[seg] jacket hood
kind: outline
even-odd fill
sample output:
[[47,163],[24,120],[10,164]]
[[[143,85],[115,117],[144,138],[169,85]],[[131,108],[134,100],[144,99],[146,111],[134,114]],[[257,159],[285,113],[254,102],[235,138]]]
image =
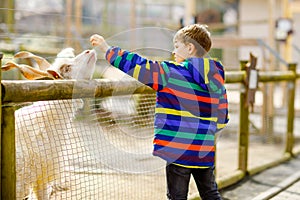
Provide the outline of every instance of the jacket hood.
[[224,72],[224,68],[221,62],[213,59],[207,58],[190,58],[185,61],[183,66],[187,67],[187,68],[195,82],[199,85],[201,86],[204,84],[210,88],[211,90],[215,91],[223,87],[225,76]]

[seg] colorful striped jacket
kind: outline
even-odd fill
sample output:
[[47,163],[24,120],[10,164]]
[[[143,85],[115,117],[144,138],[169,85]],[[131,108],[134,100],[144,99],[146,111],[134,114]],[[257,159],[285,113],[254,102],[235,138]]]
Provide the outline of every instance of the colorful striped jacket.
[[111,47],[106,53],[106,58],[110,64],[145,84],[156,90],[157,97],[155,111],[154,131],[155,129],[153,155],[158,156],[170,163],[181,165],[187,167],[209,167],[214,165],[215,155],[215,146],[214,148],[215,133],[224,128],[228,121],[228,106],[226,90],[224,86],[224,70],[221,63],[212,59],[204,58],[190,58],[181,63],[170,61],[157,62],[149,60],[138,55],[138,54],[123,50],[118,47]]

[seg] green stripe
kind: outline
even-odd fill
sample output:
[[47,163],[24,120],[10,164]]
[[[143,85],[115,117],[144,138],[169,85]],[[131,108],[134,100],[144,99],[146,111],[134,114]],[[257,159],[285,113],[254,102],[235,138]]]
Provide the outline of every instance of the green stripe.
[[218,94],[221,94],[222,92],[221,88],[217,88],[219,87],[212,81],[211,82],[210,80],[209,85],[212,91]]
[[119,68],[119,65],[122,59],[122,57],[121,56],[117,56],[114,62],[114,66]]
[[167,85],[166,84],[165,75],[163,74],[161,74],[161,77],[163,86]]
[[128,53],[126,59],[126,60],[131,61],[134,55],[133,53]]
[[188,65],[189,63],[187,59],[185,62],[183,62],[184,67],[187,69],[188,69]]
[[207,91],[202,89],[199,85],[192,83],[188,83],[188,82],[176,79],[170,77],[168,81],[173,84],[176,85],[187,88],[191,88],[195,90],[203,92],[207,92]]
[[165,72],[165,73],[169,73],[170,72],[169,69],[168,65],[166,63],[162,62],[161,64]]
[[165,76],[166,78],[166,73],[169,73],[170,72],[168,67],[166,63],[162,62],[161,65],[164,71],[164,72],[162,75],[160,72],[160,74],[162,81],[163,86],[167,85],[166,84],[166,81]]
[[188,139],[199,140],[213,140],[216,138],[212,135],[204,134],[198,134],[182,132],[172,131],[169,130],[155,129],[155,134],[158,134],[172,137]]

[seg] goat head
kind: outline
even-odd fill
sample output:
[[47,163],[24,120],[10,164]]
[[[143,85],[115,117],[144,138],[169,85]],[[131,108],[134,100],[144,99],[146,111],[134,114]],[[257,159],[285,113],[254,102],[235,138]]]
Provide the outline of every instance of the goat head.
[[31,66],[23,64],[18,64],[12,61],[8,62],[2,66],[2,71],[7,71],[13,68],[19,69],[21,73],[25,78],[30,80],[43,79],[91,79],[95,68],[96,58],[97,60],[96,52],[93,50],[86,50],[76,56],[74,54],[74,49],[70,48],[66,48],[57,54],[55,61],[51,64],[45,59],[41,57],[26,51],[22,51],[15,54],[14,58],[24,59],[27,58],[32,58],[37,64],[39,68],[34,68]]

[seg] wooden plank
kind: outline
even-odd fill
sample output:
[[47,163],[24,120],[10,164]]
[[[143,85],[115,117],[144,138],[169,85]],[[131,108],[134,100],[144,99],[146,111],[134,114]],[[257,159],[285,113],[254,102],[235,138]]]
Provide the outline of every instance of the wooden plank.
[[284,81],[293,80],[297,77],[296,76],[292,71],[261,71],[263,72],[259,72],[259,82],[273,82]]
[[225,83],[239,83],[243,82],[243,79],[244,81],[246,75],[245,71],[229,71],[231,72],[226,72],[225,75]]
[[[296,86],[296,79],[292,80],[293,81],[288,82],[288,88],[287,86],[288,92],[288,109],[287,126],[286,141],[286,145],[285,152],[291,154],[292,156],[293,152],[293,149],[295,140],[294,131],[294,126],[295,108],[295,104]],[[297,64],[290,64],[288,68],[296,74],[296,70]]]
[[252,38],[247,38],[229,37],[218,37],[214,36],[216,37],[212,37],[213,48],[235,48],[243,46],[259,46],[258,39]]
[[[0,149],[0,173],[1,171],[1,162],[2,158],[1,155],[2,149],[1,151],[2,147],[1,143],[2,127],[2,87],[1,83],[2,77],[2,69],[1,71],[2,61],[3,55],[4,54],[0,53],[0,123],[1,121],[0,130],[0,146],[1,144]],[[1,185],[1,178],[0,181],[0,198],[2,193],[1,190],[2,186]]]
[[[246,174],[247,173],[248,163],[248,156],[249,136],[249,108],[246,103],[246,93],[241,91],[240,96],[240,110],[239,129],[239,135],[238,164],[238,170],[240,170]],[[240,63],[240,67],[242,71],[245,71],[246,67],[247,61],[241,61]]]
[[233,185],[243,179],[245,177],[246,173],[240,170],[237,170],[232,173],[226,176],[222,176],[222,177],[217,179],[218,188],[220,189],[225,188],[231,185]]
[[1,136],[1,184],[1,199],[12,199],[10,200],[16,199],[16,160],[15,137],[15,122],[14,111],[15,111],[14,107],[7,106],[3,106],[5,107],[2,107],[2,112],[3,116],[5,116],[2,121],[3,121],[1,128],[2,135]]
[[105,97],[115,95],[133,94],[144,93],[151,93],[155,92],[151,88],[146,86],[135,80],[127,81],[114,81],[103,79],[95,79],[90,81],[78,80],[37,80],[31,81],[27,80],[7,81],[1,81],[4,89],[3,94],[3,103],[16,102],[24,102],[39,101],[48,100],[67,99],[86,98],[101,97]]
[[[128,94],[128,91],[132,91],[136,94],[141,93],[151,93],[155,91],[134,80],[123,81],[102,79],[95,79],[90,81],[78,80],[19,80],[2,80],[3,89],[4,89],[2,98],[4,103],[15,102],[24,102],[48,100],[81,98],[88,97],[105,97],[113,95],[117,95]],[[259,82],[286,81],[295,79],[296,77],[295,73],[288,71],[277,71],[267,72],[259,71]],[[245,72],[239,71],[232,72],[228,71],[225,78],[226,83],[241,83],[245,77]]]

